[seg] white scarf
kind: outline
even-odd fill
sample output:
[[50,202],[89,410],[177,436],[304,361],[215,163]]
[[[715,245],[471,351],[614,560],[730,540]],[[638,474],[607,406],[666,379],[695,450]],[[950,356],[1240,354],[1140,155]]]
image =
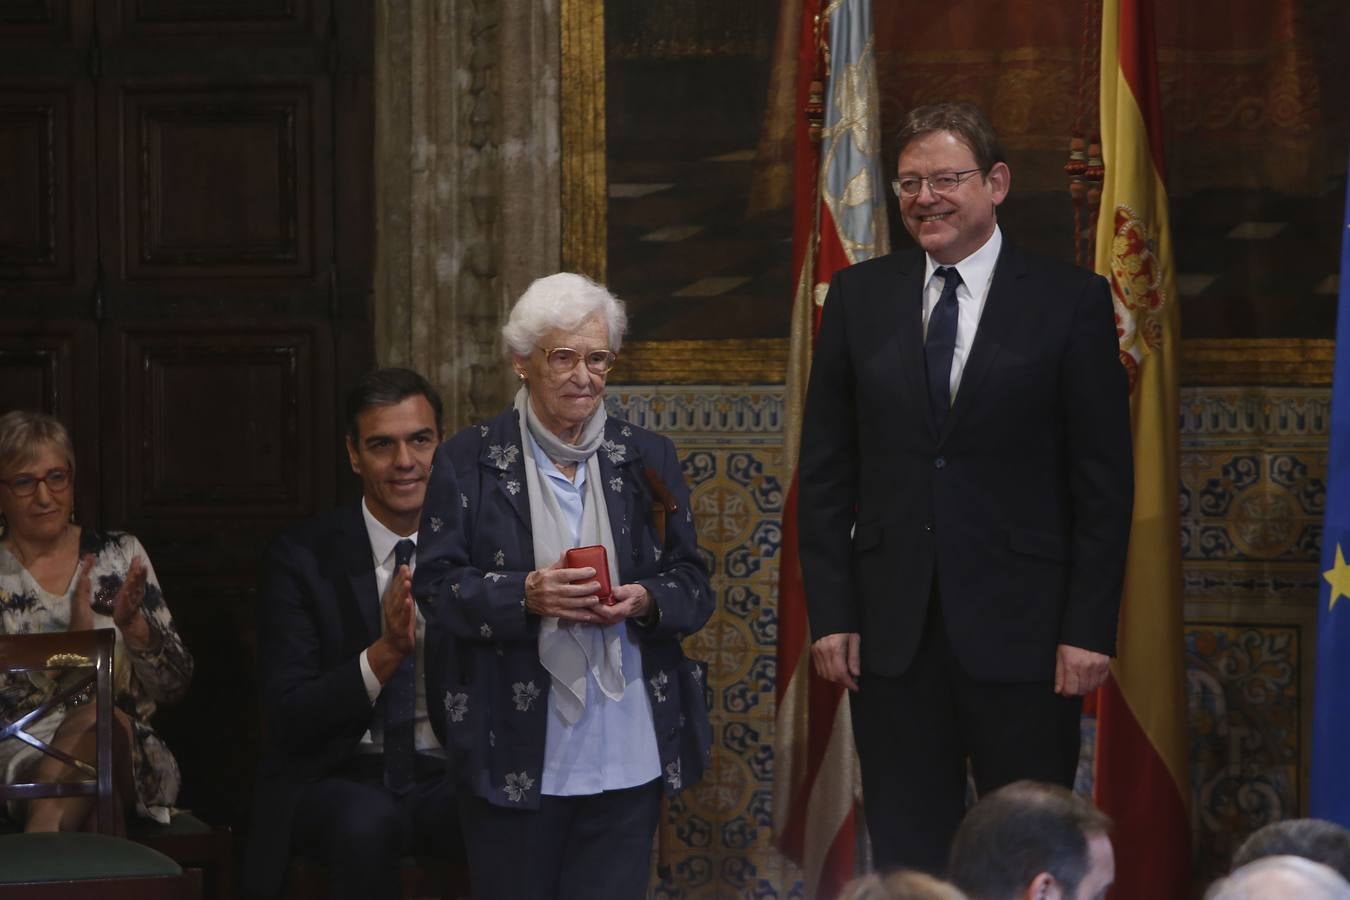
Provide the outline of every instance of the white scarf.
[[[567,445],[538,423],[524,386],[516,394],[515,407],[520,417],[535,562],[538,569],[553,565],[573,545],[571,529],[546,478],[539,472],[533,451],[537,443],[549,457],[586,465],[579,547],[600,544],[606,548],[611,585],[618,585],[617,559],[596,452],[602,439],[606,415],[602,402],[586,424],[578,445]],[[538,640],[539,657],[552,679],[554,702],[567,725],[573,725],[585,714],[588,671],[606,698],[617,701],[623,698],[625,683],[622,667],[620,631],[627,623],[603,626],[543,617]]]

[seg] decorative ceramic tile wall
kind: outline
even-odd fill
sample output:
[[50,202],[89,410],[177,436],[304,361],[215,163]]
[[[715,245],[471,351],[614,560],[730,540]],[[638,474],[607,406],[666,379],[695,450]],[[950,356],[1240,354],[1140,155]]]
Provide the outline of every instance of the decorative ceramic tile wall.
[[[1237,841],[1265,822],[1300,814],[1312,648],[1312,610],[1317,591],[1329,407],[1328,390],[1289,388],[1194,388],[1183,391],[1181,422],[1182,549],[1187,601],[1186,647],[1193,803],[1199,881],[1221,872]],[[691,486],[700,539],[719,598],[718,610],[706,628],[686,641],[686,650],[711,663],[714,751],[711,772],[673,806],[673,824],[664,835],[664,868],[652,891],[655,898],[796,898],[803,895],[798,871],[774,850],[770,833],[778,556],[784,490],[781,386],[724,389],[714,386],[667,388],[610,386],[609,411],[674,439]],[[1082,781],[1090,781],[1091,723],[1087,723]]]

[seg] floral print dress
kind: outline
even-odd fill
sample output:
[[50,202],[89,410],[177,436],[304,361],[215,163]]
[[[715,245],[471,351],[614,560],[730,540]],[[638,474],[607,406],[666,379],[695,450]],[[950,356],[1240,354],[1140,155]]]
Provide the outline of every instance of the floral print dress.
[[[80,555],[95,555],[91,575],[94,600],[110,602],[127,575],[133,558],[140,556],[146,566],[147,576],[142,611],[153,637],[146,651],[129,649],[118,630],[114,652],[114,705],[130,718],[133,733],[132,760],[139,814],[166,823],[181,786],[177,761],[148,724],[158,704],[175,702],[184,694],[193,674],[193,662],[175,628],[147,553],[135,536],[119,532],[97,533],[86,529],[80,536]],[[4,545],[0,543],[0,633],[13,634],[67,631],[69,621],[71,596],[77,587],[74,577],[62,595],[47,593]],[[45,694],[40,682],[23,676],[0,676],[0,710],[8,720],[37,705]],[[0,744],[0,774],[9,783],[29,780],[43,754],[15,740]],[[31,731],[48,741],[62,720],[55,712]],[[112,617],[93,612],[94,628],[115,628]]]

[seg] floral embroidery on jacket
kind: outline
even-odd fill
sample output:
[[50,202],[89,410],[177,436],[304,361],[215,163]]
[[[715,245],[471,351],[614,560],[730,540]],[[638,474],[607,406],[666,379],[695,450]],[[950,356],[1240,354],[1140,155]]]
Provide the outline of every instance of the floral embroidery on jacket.
[[441,531],[444,526],[443,520],[435,516],[433,516],[428,519],[428,523],[433,533],[437,533]]
[[517,711],[529,711],[540,694],[539,689],[532,680],[528,682],[517,682],[513,684],[514,702]]
[[495,467],[501,470],[505,470],[511,467],[519,456],[519,448],[511,444],[506,445],[491,445],[488,451],[489,459]]
[[489,624],[485,622],[480,627],[480,635],[485,639],[491,639],[493,632]]
[[504,790],[509,800],[513,802],[521,802],[534,785],[534,780],[523,770],[519,773],[508,773],[506,776]]
[[605,451],[609,460],[612,464],[616,464],[626,461],[627,448],[626,445],[604,439],[601,443],[601,448]]
[[445,702],[446,711],[452,723],[462,722],[468,710],[468,697],[466,693],[453,693],[446,691]]
[[659,703],[665,702],[667,699],[665,688],[669,680],[666,672],[664,670],[659,672],[649,680],[654,698]]
[[678,791],[682,788],[681,767],[680,759],[677,759],[665,766],[665,776],[667,781],[673,790]]

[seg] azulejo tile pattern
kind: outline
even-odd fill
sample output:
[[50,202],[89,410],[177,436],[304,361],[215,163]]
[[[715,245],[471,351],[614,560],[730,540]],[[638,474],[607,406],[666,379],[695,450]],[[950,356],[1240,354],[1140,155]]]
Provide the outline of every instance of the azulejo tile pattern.
[[773,848],[771,828],[778,555],[785,488],[782,472],[783,387],[723,389],[709,386],[662,388],[611,386],[606,394],[609,412],[670,437],[676,444],[691,491],[700,542],[719,599],[710,623],[684,642],[687,654],[708,661],[714,742],[711,767],[701,782],[671,804],[672,824],[663,834],[665,865],[654,880],[651,896],[663,900],[702,898],[793,898],[802,896],[799,872]]
[[1310,714],[1311,697],[1305,689],[1315,647],[1314,612],[1320,581],[1320,560],[1331,394],[1326,387],[1193,387],[1182,390],[1180,431],[1183,564],[1187,605],[1186,652],[1193,814],[1196,830],[1196,882],[1200,885],[1225,871],[1234,849],[1248,834],[1266,823],[1304,814],[1299,790],[1306,751],[1300,736]]
[[[1185,388],[1181,400],[1181,472],[1182,548],[1188,618],[1185,638],[1198,884],[1221,872],[1238,842],[1265,822],[1301,814],[1299,787],[1305,749],[1299,739],[1310,701],[1301,681],[1313,647],[1309,614],[1317,594],[1330,396],[1325,388]],[[773,849],[770,834],[778,560],[785,475],[782,471],[782,387],[611,387],[607,398],[610,411],[673,438],[681,455],[704,550],[718,595],[718,608],[707,628],[687,640],[687,652],[709,662],[714,736],[713,765],[703,782],[673,803],[662,871],[651,889],[654,898],[800,898],[800,872]],[[1089,788],[1093,725],[1085,721],[1085,759],[1079,781]]]
[[1296,626],[1266,625],[1187,625],[1185,640],[1192,791],[1199,833],[1196,873],[1204,882],[1225,871],[1238,844],[1253,830],[1269,823],[1298,815],[1300,761],[1299,722],[1300,629]]

